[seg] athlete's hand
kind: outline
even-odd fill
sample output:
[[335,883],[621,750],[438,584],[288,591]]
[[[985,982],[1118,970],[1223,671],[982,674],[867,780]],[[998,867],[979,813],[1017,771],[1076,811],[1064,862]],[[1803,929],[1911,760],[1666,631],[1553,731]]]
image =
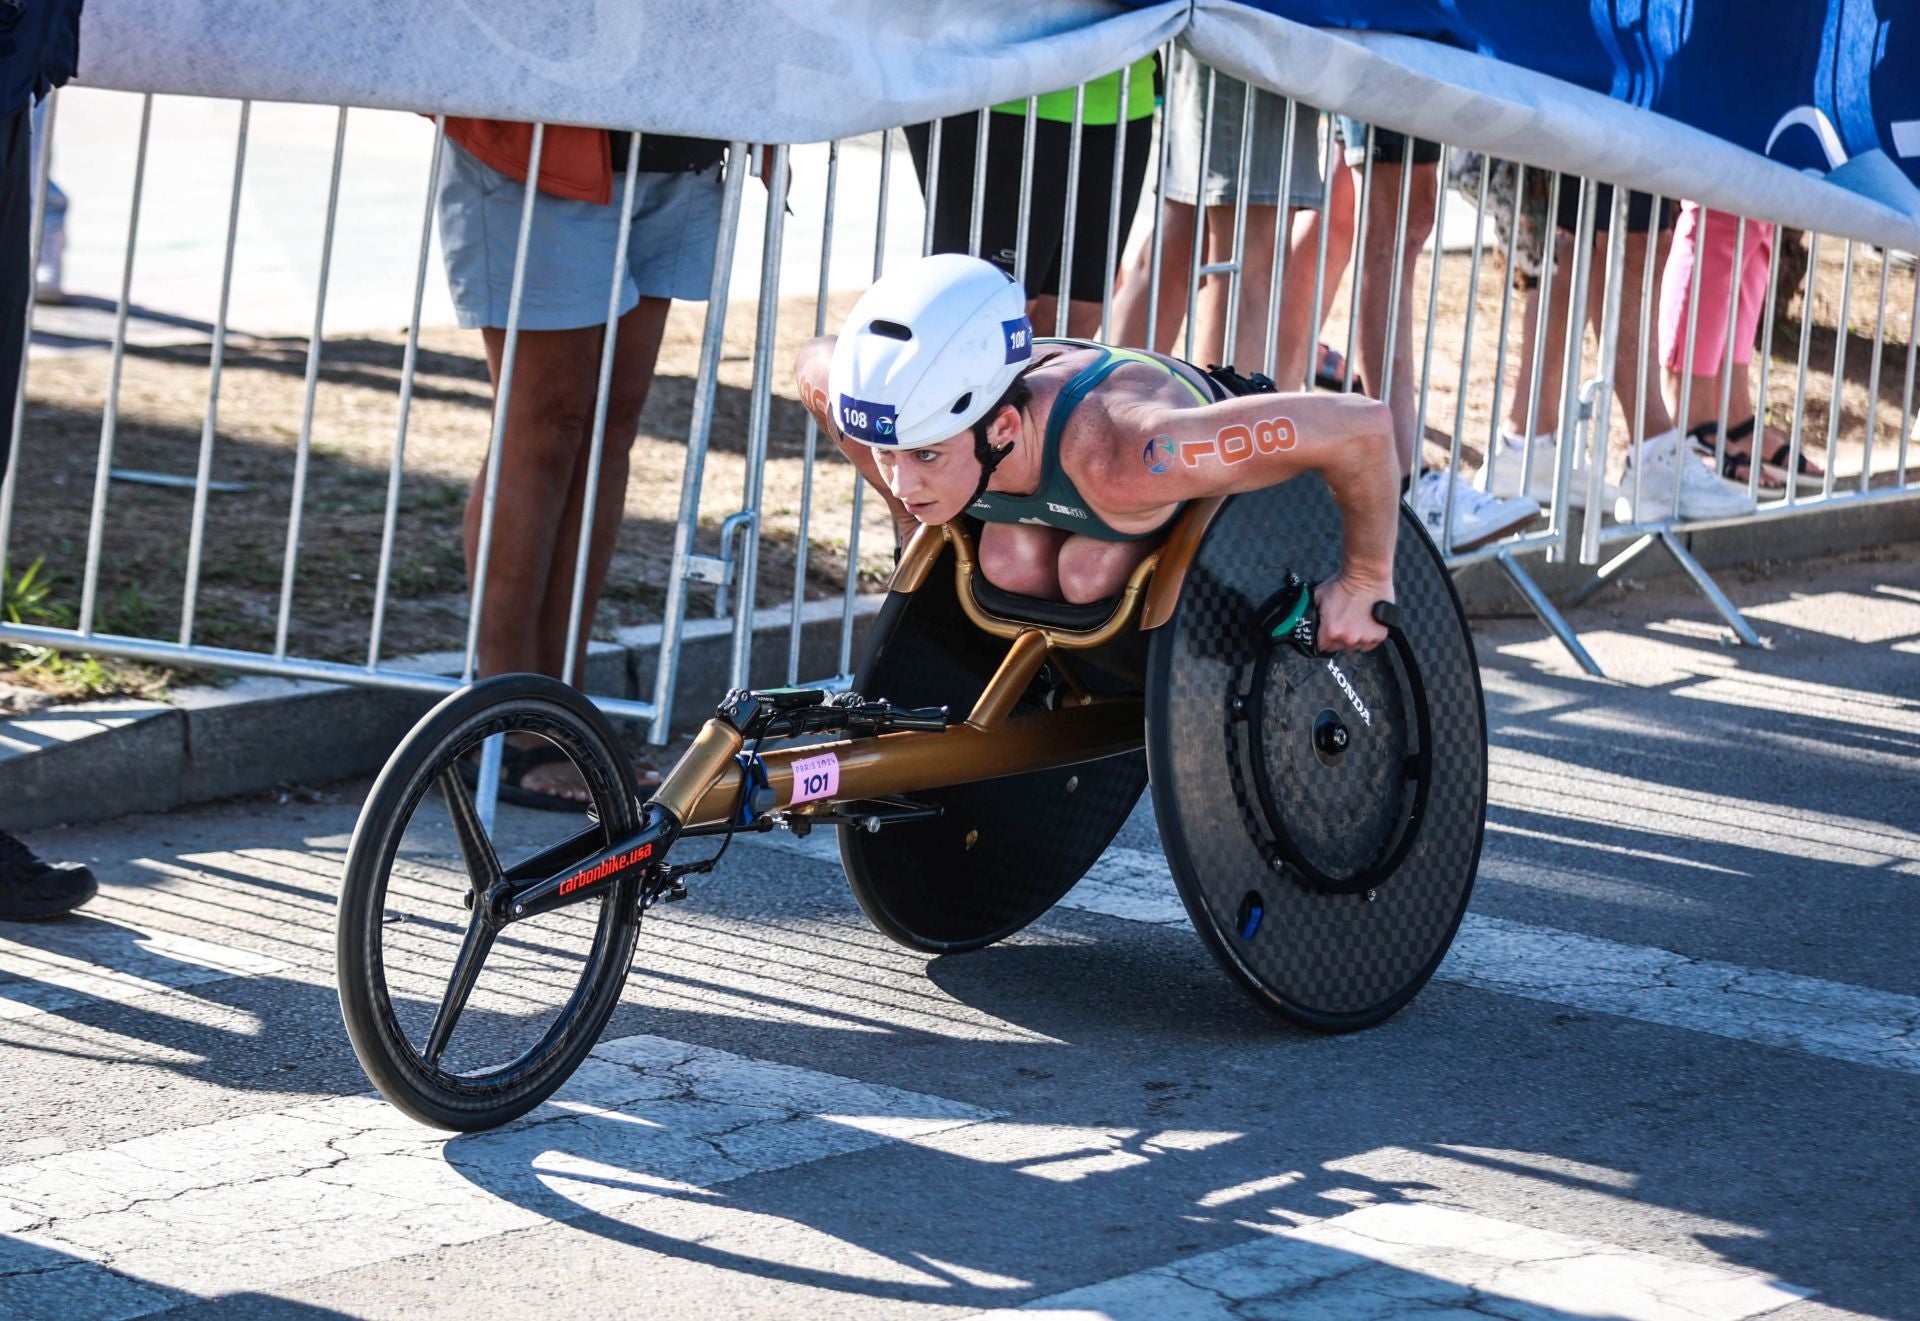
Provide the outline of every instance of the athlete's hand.
[[1388,629],[1373,618],[1374,603],[1394,600],[1391,581],[1360,581],[1345,572],[1318,586],[1315,599],[1319,611],[1318,648],[1323,654],[1345,650],[1370,650],[1388,638]]

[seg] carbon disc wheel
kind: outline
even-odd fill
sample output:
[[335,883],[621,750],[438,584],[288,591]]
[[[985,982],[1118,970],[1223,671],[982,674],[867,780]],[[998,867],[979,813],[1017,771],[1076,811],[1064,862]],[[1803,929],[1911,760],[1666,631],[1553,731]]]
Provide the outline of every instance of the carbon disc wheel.
[[[638,816],[629,763],[601,715],[576,691],[541,675],[508,675],[480,682],[447,698],[421,719],[393,754],[367,797],[348,851],[337,918],[337,976],[343,1018],[357,1056],[371,1081],[393,1105],[422,1123],[463,1132],[497,1127],[527,1112],[557,1089],[591,1050],[623,991],[638,931],[637,882],[627,878],[580,904],[509,925],[494,919],[484,898],[490,883],[534,879],[633,834]],[[534,812],[502,805],[489,831],[476,812],[472,768],[488,738],[508,736],[578,768],[591,796],[593,813]]]
[[1147,745],[1153,800],[1169,866],[1196,929],[1230,978],[1268,1011],[1318,1031],[1349,1031],[1380,1023],[1411,1001],[1440,964],[1464,914],[1479,860],[1486,805],[1486,736],[1483,700],[1470,632],[1443,559],[1412,515],[1402,508],[1394,583],[1401,622],[1391,642],[1369,653],[1308,657],[1274,636],[1276,604],[1290,575],[1309,583],[1332,578],[1341,566],[1340,515],[1322,479],[1310,474],[1227,501],[1210,526],[1187,575],[1174,618],[1155,632],[1149,667]]

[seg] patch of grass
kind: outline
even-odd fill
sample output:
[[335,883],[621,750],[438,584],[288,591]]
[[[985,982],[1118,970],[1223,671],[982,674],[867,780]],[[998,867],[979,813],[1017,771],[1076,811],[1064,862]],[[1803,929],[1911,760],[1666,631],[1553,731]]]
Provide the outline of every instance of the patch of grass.
[[53,597],[53,577],[44,572],[44,557],[39,557],[25,570],[0,582],[0,614],[8,623],[60,627],[71,627],[71,613]]
[[158,607],[148,598],[144,582],[136,580],[123,585],[101,606],[98,631],[132,637],[147,637],[153,635]]
[[[202,677],[192,672],[33,645],[29,646],[0,646],[0,681],[49,694],[57,700],[69,701],[128,696],[161,701],[176,683]],[[0,616],[10,623],[71,629],[75,621],[74,608],[60,597],[58,580],[45,572],[43,559],[36,559],[27,569],[0,583]],[[114,595],[101,610],[101,626],[106,631],[137,635],[151,627],[155,607],[145,597],[141,583],[132,583]]]
[[225,582],[255,587],[270,587],[277,590],[282,582],[284,563],[284,554],[252,546],[243,546],[230,550],[225,554],[203,560],[201,582]]

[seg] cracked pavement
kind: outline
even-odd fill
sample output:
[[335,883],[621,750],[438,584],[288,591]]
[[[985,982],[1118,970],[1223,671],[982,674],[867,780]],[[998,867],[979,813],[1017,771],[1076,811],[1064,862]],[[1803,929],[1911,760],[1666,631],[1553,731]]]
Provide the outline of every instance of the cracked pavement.
[[[449,1137],[412,1124],[371,1094],[346,1042],[333,989],[332,901],[363,782],[34,836],[42,853],[90,861],[104,884],[98,902],[63,925],[0,927],[0,1024],[8,1126],[0,1132],[0,1316],[15,1318],[443,1316],[961,1317],[1010,1309],[1116,1318],[1792,1318],[1920,1316],[1920,1272],[1911,1255],[1920,1108],[1920,805],[1920,552],[1906,546],[1851,561],[1726,579],[1774,645],[1755,654],[1724,647],[1705,606],[1672,582],[1603,598],[1580,619],[1611,680],[1584,679],[1529,620],[1477,625],[1494,737],[1489,828],[1473,910],[1437,979],[1390,1024],[1346,1038],[1316,1037],[1274,1024],[1236,994],[1187,927],[1144,805],[1069,901],[1021,936],[971,956],[929,959],[880,938],[847,895],[829,839],[744,838],[688,901],[649,914],[627,992],[593,1055],[551,1105],[495,1134]],[[585,935],[564,913],[519,929],[470,1002],[476,1049],[505,1049],[569,988]],[[404,1013],[431,1013],[436,968],[464,927],[438,907],[448,839],[425,835],[396,892],[389,934]],[[527,848],[561,826],[539,814],[505,814],[502,846]]]

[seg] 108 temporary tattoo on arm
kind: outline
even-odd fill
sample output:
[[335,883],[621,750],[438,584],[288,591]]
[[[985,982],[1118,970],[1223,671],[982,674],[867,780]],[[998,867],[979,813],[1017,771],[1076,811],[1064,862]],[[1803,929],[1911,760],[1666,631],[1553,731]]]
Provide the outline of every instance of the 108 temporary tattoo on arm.
[[1176,460],[1185,468],[1197,468],[1203,460],[1214,458],[1224,465],[1236,465],[1256,455],[1292,450],[1298,442],[1296,427],[1288,417],[1259,420],[1251,426],[1235,423],[1222,428],[1212,436],[1182,440],[1164,434],[1156,435],[1146,443],[1142,455],[1143,463],[1151,474],[1161,474],[1170,470]]

